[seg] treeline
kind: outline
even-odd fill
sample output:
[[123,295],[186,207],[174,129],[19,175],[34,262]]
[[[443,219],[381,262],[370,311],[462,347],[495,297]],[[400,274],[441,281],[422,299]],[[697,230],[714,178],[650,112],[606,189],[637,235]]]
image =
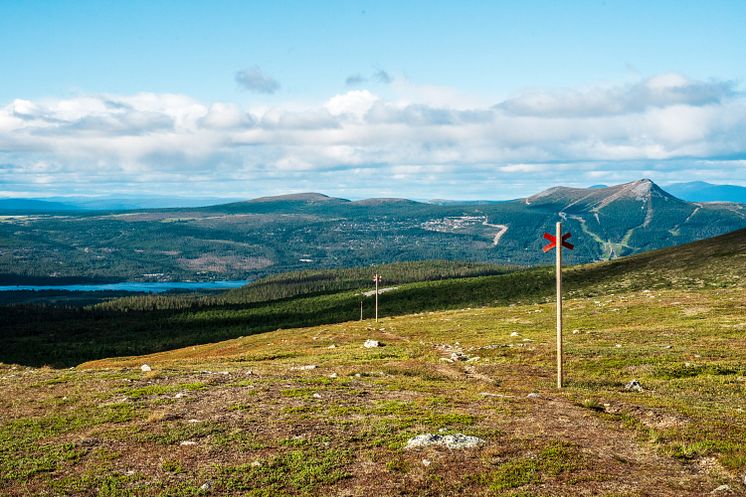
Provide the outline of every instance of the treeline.
[[302,296],[313,296],[357,290],[369,290],[373,288],[372,275],[377,272],[382,278],[381,286],[393,286],[413,282],[505,274],[515,268],[482,263],[460,262],[438,260],[432,261],[406,262],[380,265],[361,268],[295,271],[262,278],[243,287],[218,295],[173,294],[169,295],[141,295],[124,297],[97,304],[94,308],[98,310],[131,311],[196,309],[225,306],[232,307],[294,298]]

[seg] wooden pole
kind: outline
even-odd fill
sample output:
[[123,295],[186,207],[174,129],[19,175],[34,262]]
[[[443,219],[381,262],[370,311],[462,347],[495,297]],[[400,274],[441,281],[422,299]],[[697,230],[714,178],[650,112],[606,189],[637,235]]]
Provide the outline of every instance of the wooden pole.
[[557,388],[560,389],[563,387],[563,354],[562,331],[563,320],[562,311],[562,227],[561,222],[557,222],[556,227],[556,238],[557,242],[556,247],[556,310],[557,317],[556,319],[557,335]]
[[377,273],[375,275],[375,321],[378,322],[378,299],[379,291],[378,287],[379,283],[379,277]]
[[360,321],[363,321],[363,300],[361,300],[360,303]]

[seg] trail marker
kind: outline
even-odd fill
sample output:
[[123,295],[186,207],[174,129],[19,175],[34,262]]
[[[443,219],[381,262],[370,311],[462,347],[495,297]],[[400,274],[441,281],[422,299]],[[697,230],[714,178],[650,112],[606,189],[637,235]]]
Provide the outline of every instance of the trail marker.
[[373,280],[375,283],[375,321],[378,322],[378,304],[379,288],[379,284],[381,281],[381,276],[376,273],[377,274],[374,274]]
[[554,236],[548,233],[543,235],[550,243],[542,248],[545,253],[556,247],[556,305],[557,319],[556,323],[557,329],[557,389],[563,388],[563,354],[562,331],[563,318],[562,307],[562,246],[573,251],[574,245],[566,241],[572,236],[570,232],[562,234],[562,227],[561,222],[556,222],[556,233]]
[[360,321],[363,321],[363,300],[361,300],[360,303]]

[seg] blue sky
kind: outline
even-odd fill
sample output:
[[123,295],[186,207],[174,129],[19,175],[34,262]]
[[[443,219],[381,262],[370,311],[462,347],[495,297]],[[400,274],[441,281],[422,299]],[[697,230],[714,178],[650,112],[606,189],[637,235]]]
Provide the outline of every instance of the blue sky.
[[746,2],[626,1],[527,2],[167,2],[7,1],[0,3],[0,190],[2,196],[124,193],[250,196],[312,190],[352,198],[378,195],[423,198],[511,198],[560,183],[578,186],[629,181],[645,176],[662,183],[693,180],[746,184],[746,102],[744,95]]

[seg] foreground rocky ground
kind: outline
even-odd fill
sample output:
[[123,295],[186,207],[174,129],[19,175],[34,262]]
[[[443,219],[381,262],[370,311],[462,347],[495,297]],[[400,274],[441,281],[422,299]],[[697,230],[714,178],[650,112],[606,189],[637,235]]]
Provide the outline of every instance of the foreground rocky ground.
[[[97,495],[386,496],[390,495],[641,496],[746,495],[742,478],[746,472],[746,294],[740,289],[697,291],[655,291],[570,300],[566,308],[567,389],[554,389],[554,309],[551,304],[469,309],[274,332],[138,358],[103,360],[66,370],[3,365],[0,370],[0,487],[2,495]],[[406,448],[409,440],[422,434],[475,436],[482,442],[454,449],[436,445]],[[642,392],[623,388],[633,378],[641,383]],[[379,341],[379,346],[363,347],[368,339]]]

